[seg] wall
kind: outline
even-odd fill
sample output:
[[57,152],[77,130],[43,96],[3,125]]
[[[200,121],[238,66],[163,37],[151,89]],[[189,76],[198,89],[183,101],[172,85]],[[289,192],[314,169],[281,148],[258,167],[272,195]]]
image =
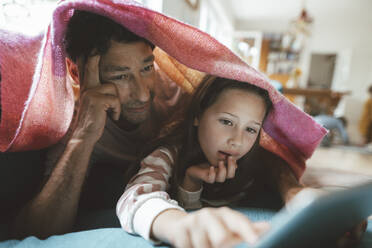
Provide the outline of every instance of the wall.
[[228,3],[223,1],[209,0],[199,0],[199,4],[196,10],[191,8],[186,2],[186,0],[163,0],[163,12],[167,15],[194,26],[199,28],[204,31],[210,34],[217,39],[222,43],[231,48],[232,40],[232,36],[234,29],[234,19],[230,11],[225,11],[230,8]]
[[163,0],[163,13],[174,18],[186,23],[195,26],[199,26],[200,10],[200,4],[199,2],[199,7],[195,10],[190,7],[186,2],[186,0]]
[[[325,12],[318,14],[317,12],[309,10],[310,14],[314,17],[314,21],[312,29],[312,34],[304,51],[301,62],[301,66],[304,71],[301,83],[302,86],[306,86],[310,64],[311,53],[334,53],[338,54],[332,88],[340,91],[350,90],[353,94],[346,97],[340,104],[336,114],[345,115],[349,122],[348,131],[351,136],[351,143],[357,143],[361,141],[357,127],[363,102],[367,97],[366,90],[369,84],[372,84],[372,15],[368,12],[372,7],[372,1],[359,1],[350,9],[345,9],[333,12],[332,16]],[[266,20],[237,20],[235,27],[238,30],[258,30],[276,32],[280,32],[285,31],[288,25],[288,21],[264,19]]]

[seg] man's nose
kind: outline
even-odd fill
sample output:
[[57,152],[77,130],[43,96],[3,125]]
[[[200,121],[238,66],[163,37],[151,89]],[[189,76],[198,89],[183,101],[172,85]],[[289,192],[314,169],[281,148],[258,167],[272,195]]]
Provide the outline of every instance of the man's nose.
[[133,98],[142,102],[145,102],[149,101],[150,97],[150,90],[147,81],[140,77],[135,77],[135,80],[134,80],[131,94],[132,98]]

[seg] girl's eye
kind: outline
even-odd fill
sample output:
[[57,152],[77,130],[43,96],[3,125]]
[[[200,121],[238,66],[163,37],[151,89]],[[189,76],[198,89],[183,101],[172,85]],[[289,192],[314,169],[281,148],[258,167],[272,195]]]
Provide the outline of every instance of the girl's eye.
[[230,120],[224,119],[220,119],[219,122],[224,125],[232,126],[233,124]]
[[258,132],[254,129],[249,127],[245,130],[248,132],[254,134]]
[[149,65],[143,68],[143,71],[148,72],[153,71],[154,67],[154,65],[152,64],[150,65]]

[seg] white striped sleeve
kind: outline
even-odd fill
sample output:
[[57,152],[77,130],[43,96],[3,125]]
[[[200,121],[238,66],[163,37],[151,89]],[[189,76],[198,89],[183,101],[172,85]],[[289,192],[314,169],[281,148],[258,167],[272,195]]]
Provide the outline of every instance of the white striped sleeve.
[[174,161],[172,156],[168,149],[164,148],[159,148],[142,160],[140,170],[130,181],[125,191],[118,201],[116,208],[116,212],[122,227],[127,232],[140,235],[147,240],[154,242],[156,240],[151,240],[150,233],[152,224],[155,218],[162,212],[168,209],[178,209],[183,210],[175,200],[170,199],[169,195],[166,191],[170,189],[169,180],[172,174],[172,168]]

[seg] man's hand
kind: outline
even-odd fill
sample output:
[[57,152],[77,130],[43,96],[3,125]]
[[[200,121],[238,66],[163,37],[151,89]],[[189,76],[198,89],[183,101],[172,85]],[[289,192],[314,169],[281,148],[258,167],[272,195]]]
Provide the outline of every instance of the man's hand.
[[152,228],[153,237],[171,244],[176,247],[203,247],[207,248],[211,247],[232,247],[240,243],[245,242],[250,244],[254,244],[262,234],[269,229],[269,224],[265,222],[252,223],[247,217],[240,213],[228,208],[224,207],[222,208],[205,208],[188,214],[179,210],[168,210],[160,214],[154,221]]
[[85,66],[82,83],[82,93],[79,102],[78,114],[77,119],[72,137],[75,139],[86,140],[95,144],[102,135],[106,121],[107,115],[108,113],[115,120],[119,119],[121,111],[121,106],[117,87],[113,84],[101,84],[99,77],[99,64],[100,56],[89,57]]
[[203,182],[209,183],[211,184],[217,182],[223,182],[227,179],[235,178],[235,174],[237,167],[236,161],[230,155],[227,159],[227,164],[225,167],[225,162],[221,160],[218,162],[218,166],[216,167],[206,163],[189,167],[186,171],[184,180],[181,186],[186,190],[192,192],[198,191],[200,189]]

